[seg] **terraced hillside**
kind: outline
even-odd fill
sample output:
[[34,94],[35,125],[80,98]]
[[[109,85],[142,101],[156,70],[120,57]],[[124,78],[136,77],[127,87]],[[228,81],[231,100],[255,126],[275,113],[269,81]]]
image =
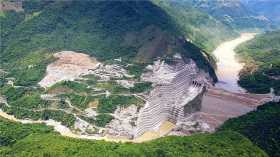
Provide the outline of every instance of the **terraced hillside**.
[[124,65],[118,64],[107,64],[101,63],[92,58],[87,55],[70,51],[63,51],[55,54],[56,61],[48,65],[45,77],[39,82],[37,82],[39,86],[17,86],[13,83],[14,79],[7,78],[5,73],[1,76],[3,83],[0,88],[0,106],[3,111],[20,119],[27,119],[35,121],[37,120],[42,121],[54,120],[69,128],[77,133],[88,134],[94,134],[98,136],[105,136],[104,128],[113,118],[120,119],[117,114],[114,114],[116,110],[130,106],[136,110],[143,105],[144,101],[135,94],[142,93],[151,89],[151,83],[147,82],[143,82],[136,77],[129,74]]

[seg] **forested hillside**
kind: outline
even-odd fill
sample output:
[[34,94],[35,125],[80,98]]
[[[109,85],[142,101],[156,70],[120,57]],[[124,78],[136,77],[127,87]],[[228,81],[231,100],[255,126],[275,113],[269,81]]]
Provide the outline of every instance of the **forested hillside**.
[[256,111],[251,112],[243,116],[236,118],[231,119],[225,122],[225,124],[219,129],[223,131],[227,130],[236,131],[250,139],[250,140],[268,153],[270,157],[279,157],[280,155],[280,144],[279,146],[280,140],[280,103],[275,103],[271,102],[258,107]]
[[279,9],[280,11],[280,5],[279,0],[241,0],[245,6],[254,12],[261,16],[265,16],[263,17],[268,19],[267,20],[271,21],[273,24],[274,25],[279,28],[280,22],[280,14]]
[[[32,52],[42,49],[56,51],[64,49],[79,51],[92,54],[100,59],[109,59],[121,56],[135,56],[141,46],[147,44],[147,40],[152,41],[154,36],[161,34],[164,41],[167,42],[167,34],[171,36],[177,32],[174,24],[170,18],[160,9],[148,1],[136,2],[126,2],[74,1],[59,1],[46,3],[43,1],[24,1],[23,6],[24,12],[5,12],[1,19],[1,23],[4,29],[2,35],[3,40],[1,59],[12,61],[17,57],[24,57]],[[140,32],[144,34],[140,38],[142,39],[136,39],[136,34]],[[151,52],[150,57],[158,54]],[[137,44],[135,40],[142,41]],[[11,17],[15,17],[15,19],[11,21]]]
[[271,31],[273,32],[268,32],[264,34],[257,35],[257,37],[250,41],[239,46],[236,51],[240,55],[241,61],[246,63],[245,69],[241,72],[239,84],[250,92],[263,93],[268,93],[272,86],[275,90],[276,94],[280,95],[280,78],[279,80],[280,72],[280,31]]
[[0,119],[0,156],[11,157],[70,157],[128,157],[135,156],[133,157],[148,156],[154,157],[165,156],[173,157],[184,156],[188,156],[192,157],[197,156],[209,156],[232,157],[242,156],[253,157],[269,157],[262,150],[252,144],[248,139],[237,133],[233,132],[222,132],[214,134],[196,135],[189,137],[167,137],[144,143],[139,144],[123,143],[115,143],[100,141],[91,141],[66,138],[52,132],[42,125],[25,125],[11,122],[6,120]]
[[192,41],[201,48],[208,52],[210,52],[214,50],[218,44],[225,40],[238,36],[238,34],[232,29],[226,25],[225,25],[213,17],[206,13],[201,11],[198,9],[192,6],[189,2],[185,1],[175,1],[157,0],[153,0],[153,2],[165,10],[176,22],[187,39]]
[[[189,42],[185,39],[189,34],[186,27],[180,27],[176,20],[161,8],[149,1],[36,1],[24,0],[22,6],[24,11],[7,10],[1,13],[0,19],[1,23],[1,40],[2,38],[0,58],[2,68],[10,72],[8,77],[15,77],[18,84],[23,85],[35,83],[42,78],[47,64],[53,61],[52,53],[64,50],[71,50],[90,54],[100,60],[108,60],[121,57],[128,62],[143,64],[151,62],[154,57],[170,55],[179,52],[190,58],[193,58],[201,69],[207,71],[216,79],[213,69],[198,47]],[[200,45],[202,49],[212,45],[210,41],[206,41]],[[194,49],[192,47],[197,47],[197,51],[189,51]],[[33,68],[29,68],[31,64]],[[194,24],[194,21],[189,22]],[[193,39],[198,41],[198,38]],[[191,45],[190,49],[188,45]]]
[[[269,29],[273,26],[272,25],[270,21],[257,14],[257,13],[250,9],[239,0],[191,0],[188,2],[192,3],[195,7],[200,9],[215,17],[216,18],[221,21],[225,24],[233,28],[241,31],[248,30],[254,30],[252,31]],[[184,0],[187,1],[189,0]]]
[[[246,0],[118,0],[0,0],[0,31],[1,36],[0,51],[0,108],[2,113],[24,121],[28,119],[35,124],[24,124],[0,118],[0,157],[142,157],[280,157],[280,103],[270,102],[243,116],[228,120],[215,132],[209,124],[203,122],[204,111],[200,109],[198,116],[193,119],[188,110],[195,107],[186,105],[197,104],[201,108],[201,98],[208,87],[208,76],[199,70],[209,73],[215,83],[217,79],[214,69],[214,59],[210,52],[220,43],[238,36],[238,32],[249,30],[267,30],[272,28],[271,21],[259,15],[266,15],[269,10],[263,10]],[[255,39],[242,45],[236,50],[246,65],[240,75],[239,84],[250,92],[259,93],[268,93],[272,87],[276,94],[280,96],[280,30],[258,35]],[[157,112],[147,112],[146,120],[155,115],[160,123],[157,139],[143,143],[122,143],[71,138],[60,135],[55,129],[43,124],[37,124],[40,119],[46,123],[57,122],[61,133],[69,133],[64,126],[78,137],[109,139],[122,139],[137,142],[135,134],[142,109],[152,104],[151,110],[162,109]],[[177,125],[164,127],[161,119],[166,111],[173,112],[164,121],[168,122],[170,117],[176,117]],[[54,56],[59,51],[67,52],[64,57]],[[74,71],[80,72],[67,77],[59,79]],[[216,104],[227,101],[220,101],[214,93]],[[143,127],[153,124],[147,121]],[[160,129],[168,129],[163,135]],[[181,132],[178,136],[166,136]],[[142,73],[149,75],[144,80]],[[194,60],[198,68],[189,61]],[[154,132],[153,128],[144,133]],[[39,84],[45,81],[46,86]],[[80,63],[88,61],[87,65]],[[207,119],[208,113],[204,112]],[[177,106],[183,107],[177,110]],[[177,90],[170,89],[179,87]]]

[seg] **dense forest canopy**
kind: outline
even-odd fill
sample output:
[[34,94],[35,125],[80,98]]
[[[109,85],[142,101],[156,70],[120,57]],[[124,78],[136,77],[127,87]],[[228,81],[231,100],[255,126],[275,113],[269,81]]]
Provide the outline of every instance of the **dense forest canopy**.
[[17,156],[18,157],[32,157],[36,156],[40,157],[53,156],[68,157],[72,156],[87,157],[110,157],[122,157],[126,156],[128,157],[133,156],[137,157],[146,156],[155,156],[153,157],[164,156],[174,157],[183,156],[210,156],[231,157],[235,157],[241,155],[251,157],[268,157],[267,154],[257,147],[252,144],[248,139],[236,132],[221,132],[214,134],[200,134],[189,137],[167,137],[144,143],[139,144],[123,143],[116,143],[101,141],[92,141],[73,139],[61,136],[53,132],[49,129],[42,125],[26,125],[10,122],[6,120],[0,119],[0,155],[7,157]]
[[279,78],[280,72],[280,30],[276,31],[269,32],[257,35],[255,39],[241,45],[236,50],[242,61],[246,63],[245,69],[241,72],[239,84],[250,92],[262,93],[266,93],[270,92],[270,88],[273,87],[278,96],[280,93],[280,82]]
[[270,157],[278,157],[280,154],[280,145],[279,147],[280,139],[279,135],[280,133],[280,103],[272,102],[271,102],[258,107],[256,111],[253,111],[247,114],[240,117],[234,118],[229,120],[224,123],[220,130],[224,131],[227,130],[236,131],[240,133],[250,139],[250,140],[268,153]]

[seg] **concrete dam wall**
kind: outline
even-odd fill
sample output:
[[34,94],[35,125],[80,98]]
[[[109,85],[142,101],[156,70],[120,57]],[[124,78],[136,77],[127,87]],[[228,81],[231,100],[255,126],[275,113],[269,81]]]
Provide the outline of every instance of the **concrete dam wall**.
[[201,98],[205,89],[203,80],[197,69],[196,65],[192,62],[185,64],[181,59],[177,59],[175,65],[168,66],[163,63],[159,64],[156,70],[160,70],[164,66],[169,75],[174,75],[170,82],[162,81],[163,83],[156,86],[150,94],[144,108],[141,109],[137,122],[137,127],[134,134],[135,138],[140,136],[147,131],[151,131],[154,130],[160,126],[163,121],[169,121],[175,123],[178,121],[182,120],[186,117],[191,113],[200,110],[201,106]]

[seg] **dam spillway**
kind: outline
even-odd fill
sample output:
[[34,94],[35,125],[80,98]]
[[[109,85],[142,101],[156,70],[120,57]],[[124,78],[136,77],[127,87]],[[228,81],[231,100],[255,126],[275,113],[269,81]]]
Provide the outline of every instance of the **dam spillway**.
[[134,134],[135,138],[140,136],[147,131],[151,131],[157,128],[165,121],[169,121],[175,123],[182,120],[186,117],[191,113],[200,110],[201,106],[201,98],[203,94],[204,90],[204,82],[200,74],[198,69],[193,61],[188,64],[184,63],[184,60],[176,59],[173,65],[169,66],[163,62],[163,63],[158,64],[158,66],[154,68],[154,71],[159,71],[163,66],[168,72],[168,74],[174,77],[169,81],[163,81],[152,90],[149,96],[145,105],[141,110],[137,122],[137,127]]

